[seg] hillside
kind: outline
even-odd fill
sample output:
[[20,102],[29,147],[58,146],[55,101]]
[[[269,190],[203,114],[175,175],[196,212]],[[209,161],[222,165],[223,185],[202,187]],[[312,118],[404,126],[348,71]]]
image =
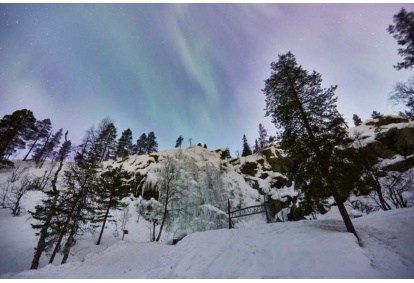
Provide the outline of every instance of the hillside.
[[[346,205],[363,243],[359,247],[354,237],[345,231],[332,198],[325,200],[322,211],[305,216],[305,221],[267,224],[265,213],[232,219],[235,230],[228,230],[228,211],[265,203],[271,222],[287,222],[293,207],[300,207],[304,196],[287,177],[289,159],[275,143],[251,156],[226,159],[223,148],[213,151],[194,145],[185,149],[163,151],[146,155],[135,155],[103,162],[99,172],[121,167],[132,174],[133,188],[130,195],[122,200],[128,205],[123,211],[110,210],[114,221],[106,223],[101,245],[96,245],[99,229],[87,224],[83,236],[76,238],[76,243],[71,250],[68,263],[58,267],[46,266],[49,257],[44,254],[41,258],[39,270],[13,274],[29,269],[37,239],[30,225],[35,223],[28,213],[46,196],[42,191],[29,191],[21,200],[21,215],[13,218],[8,210],[0,209],[0,224],[4,232],[0,234],[0,247],[3,255],[0,259],[0,274],[6,278],[259,278],[412,278],[414,265],[412,209],[414,202],[413,180],[414,134],[413,123],[396,116],[386,116],[380,119],[372,119],[347,130],[356,140],[350,150],[365,150],[368,168],[361,177],[361,187],[350,191]],[[15,169],[0,169],[1,195],[28,179],[53,173],[53,163],[47,162],[43,168],[37,168],[30,162],[15,161]],[[168,218],[158,243],[150,242],[159,232],[162,217],[163,189],[167,171],[173,174],[169,180],[175,192],[168,205]],[[373,179],[380,188],[386,200],[392,207],[391,211],[382,212],[372,185]],[[401,197],[408,208],[395,209],[399,203],[395,196]],[[58,265],[62,258],[59,253],[53,264]],[[20,175],[20,179],[11,183],[10,177]],[[122,229],[129,230],[122,242]],[[182,239],[177,246],[168,245],[174,241]],[[125,228],[120,227],[122,220],[126,220]],[[62,176],[57,183],[63,188]],[[68,162],[63,168],[70,168]]]

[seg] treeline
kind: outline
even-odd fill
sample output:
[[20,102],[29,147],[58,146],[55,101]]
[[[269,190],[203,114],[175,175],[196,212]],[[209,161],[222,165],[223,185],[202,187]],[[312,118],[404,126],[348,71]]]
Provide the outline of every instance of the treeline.
[[[50,119],[37,120],[31,111],[26,109],[22,109],[6,115],[0,121],[0,162],[3,164],[10,164],[7,160],[11,157],[26,150],[28,150],[23,159],[24,162],[29,159],[34,161],[40,169],[46,160],[55,160],[58,156],[58,150],[63,134],[63,128],[54,132]],[[101,155],[99,161],[101,162],[111,159],[122,158],[134,154],[149,154],[158,150],[158,145],[154,131],[152,131],[147,134],[143,133],[138,140],[134,143],[131,129],[127,129],[122,132],[118,140],[117,137],[117,130],[113,122],[109,118],[105,118],[98,126],[96,130],[92,127],[89,131],[99,132],[99,134],[93,142],[100,145]],[[90,139],[86,143],[92,142]]]
[[[121,167],[102,169],[102,161],[125,157],[131,154],[149,154],[158,151],[158,145],[154,132],[143,133],[137,141],[133,143],[132,131],[126,128],[117,139],[117,130],[113,122],[108,118],[103,119],[97,127],[93,126],[88,129],[80,145],[74,147],[68,137],[68,131],[63,136],[63,129],[53,132],[50,119],[36,120],[31,110],[23,109],[4,116],[0,123],[0,162],[5,166],[13,168],[10,178],[2,185],[0,197],[0,207],[12,210],[13,216],[18,216],[22,208],[20,203],[23,196],[31,190],[41,191],[46,195],[40,204],[36,206],[34,211],[29,211],[32,218],[36,220],[32,225],[39,237],[34,256],[32,260],[31,269],[37,269],[41,255],[45,252],[50,254],[49,264],[53,262],[57,253],[63,254],[62,263],[66,262],[71,249],[77,238],[90,228],[102,227],[96,244],[100,244],[105,225],[111,216],[110,211],[114,209],[121,209],[126,206],[120,200],[129,195],[132,188],[136,188],[135,178]],[[50,164],[42,177],[29,176],[24,162],[29,159],[34,161],[39,169],[43,166],[46,160],[50,160]],[[15,161],[16,167],[7,159],[27,149],[23,161]],[[64,164],[69,155],[73,156],[73,162]]]

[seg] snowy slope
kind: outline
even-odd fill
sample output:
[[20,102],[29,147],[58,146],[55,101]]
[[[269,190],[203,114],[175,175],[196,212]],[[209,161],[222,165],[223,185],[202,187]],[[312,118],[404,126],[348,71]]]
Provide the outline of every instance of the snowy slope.
[[[309,220],[292,223],[277,223],[267,225],[264,214],[237,219],[236,230],[225,229],[195,233],[212,228],[208,225],[195,227],[192,223],[179,223],[163,233],[160,243],[149,242],[151,224],[135,211],[140,198],[132,198],[128,200],[130,218],[127,223],[128,235],[121,242],[120,228],[111,223],[107,224],[100,247],[96,245],[97,232],[87,233],[73,246],[67,265],[58,265],[61,259],[59,254],[53,265],[47,265],[47,255],[42,255],[39,271],[26,271],[29,267],[37,241],[34,230],[30,228],[31,218],[24,211],[20,217],[12,217],[8,211],[0,209],[0,249],[2,253],[0,260],[0,278],[414,278],[414,233],[413,208],[373,213],[353,220],[361,239],[361,247],[351,233],[346,233],[336,207],[324,215],[318,215],[318,220]],[[263,203],[263,192],[275,203],[286,202],[285,196],[296,197],[298,193],[282,172],[284,155],[277,146],[273,145],[260,154],[228,160],[221,160],[220,151],[212,152],[196,145],[182,150],[163,151],[149,155],[131,156],[123,160],[104,162],[103,168],[120,166],[143,179],[137,188],[140,194],[146,193],[157,185],[162,164],[169,158],[173,159],[180,171],[179,182],[186,185],[186,195],[206,187],[206,172],[214,173],[214,186],[222,190],[225,202],[219,205],[205,198],[196,213],[207,213],[214,224],[215,217],[221,221],[220,227],[226,227],[227,197],[233,209]],[[366,122],[360,126],[349,129],[350,134],[360,132],[364,146],[374,141],[375,127]],[[45,195],[40,192],[30,192],[22,199],[25,210],[31,210]],[[384,125],[379,131],[383,132],[392,128],[413,128],[413,122]],[[188,235],[176,246],[166,245],[179,233],[181,228]],[[38,170],[28,163],[26,174],[41,177],[46,168]],[[381,164],[386,166],[408,157],[395,156],[391,159],[383,159]],[[0,175],[0,186],[10,177],[10,171],[1,170]],[[347,207],[351,215],[357,217],[365,214]],[[350,200],[363,200],[363,196],[352,196]],[[406,198],[414,201],[414,194]],[[290,209],[284,205],[283,211]]]
[[86,255],[83,259],[58,266],[49,265],[38,270],[3,274],[0,278],[414,278],[414,227],[413,208],[376,213],[353,220],[362,241],[361,248],[352,234],[344,232],[344,227],[339,219],[311,220],[289,223],[260,224],[252,227],[230,230],[226,229],[195,233],[186,237],[175,246],[166,245],[161,243],[144,243],[135,241],[131,238],[115,243],[104,250]]

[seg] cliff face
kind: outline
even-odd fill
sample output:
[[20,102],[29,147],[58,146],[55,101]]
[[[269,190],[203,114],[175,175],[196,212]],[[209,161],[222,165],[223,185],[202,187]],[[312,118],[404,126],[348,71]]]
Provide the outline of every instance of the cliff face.
[[406,119],[398,116],[384,116],[383,118],[377,119],[371,119],[356,127],[350,128],[348,130],[350,136],[355,139],[353,146],[355,148],[364,148],[376,157],[378,166],[385,171],[406,171],[412,167],[413,163],[412,159],[414,152],[414,123],[410,122]]
[[[202,196],[200,201],[193,204],[204,209],[220,211],[223,215],[227,213],[227,200],[230,200],[231,209],[235,209],[263,203],[265,199],[273,221],[277,215],[280,220],[285,221],[291,205],[299,206],[303,195],[294,189],[294,183],[286,176],[289,160],[276,143],[258,153],[245,157],[223,159],[224,148],[212,151],[194,145],[182,150],[163,151],[149,155],[131,156],[122,160],[106,162],[104,166],[118,166],[122,164],[125,169],[134,173],[136,182],[135,197],[140,195],[145,199],[153,198],[159,200],[163,190],[160,173],[167,160],[173,160],[179,171],[176,184],[189,194],[194,194],[194,198],[185,199],[185,202],[194,202],[196,191]],[[403,118],[395,116],[385,116],[384,118],[367,120],[359,126],[348,129],[349,135],[356,140],[352,146],[351,150],[366,150],[370,165],[377,169],[379,182],[384,182],[386,176],[396,171],[409,172],[414,165],[414,132],[413,123]],[[355,189],[355,195],[363,195],[368,196],[372,190],[371,184],[368,179],[364,185],[364,190]],[[222,195],[213,202],[213,197],[209,194]],[[355,196],[351,195],[349,199],[355,203]],[[333,201],[328,201],[326,205],[327,210]]]

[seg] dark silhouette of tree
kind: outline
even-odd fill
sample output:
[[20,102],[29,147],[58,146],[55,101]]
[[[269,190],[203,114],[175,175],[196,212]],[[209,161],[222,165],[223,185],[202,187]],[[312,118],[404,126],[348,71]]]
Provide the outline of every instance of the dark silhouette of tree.
[[115,126],[113,122],[109,118],[105,118],[100,124],[97,131],[96,135],[95,144],[94,148],[96,156],[99,157],[98,161],[100,162],[109,160],[110,159],[115,159],[116,143],[117,131]]
[[414,64],[414,12],[407,12],[403,7],[398,14],[394,15],[393,21],[395,25],[390,25],[387,30],[397,41],[398,45],[403,46],[398,49],[398,54],[402,56],[404,60],[403,62],[399,62],[396,66],[394,66],[397,70],[406,69],[411,69]]
[[109,170],[103,172],[97,180],[96,191],[96,206],[94,209],[94,216],[93,223],[102,223],[102,228],[98,240],[97,245],[99,245],[101,241],[103,233],[106,223],[110,216],[110,209],[115,209],[122,210],[126,205],[120,201],[129,194],[131,188],[130,181],[132,174],[124,170],[122,166],[115,168],[109,168]]
[[303,188],[308,195],[318,191],[314,190],[330,190],[335,200],[348,232],[352,233],[358,238],[357,234],[343,203],[343,196],[339,192],[338,173],[341,161],[337,154],[337,148],[348,146],[349,142],[343,118],[336,109],[336,103],[337,99],[334,95],[336,85],[324,90],[321,86],[322,79],[320,74],[315,71],[310,73],[298,65],[293,54],[289,52],[279,56],[279,61],[271,63],[271,76],[265,80],[265,87],[263,91],[266,96],[266,116],[271,116],[276,128],[280,129],[279,138],[281,147],[290,157],[293,165],[289,173],[297,186]]
[[227,146],[225,150],[221,152],[220,158],[224,160],[225,160],[229,158],[231,158],[230,150]]
[[155,134],[152,130],[148,135],[147,140],[147,144],[146,153],[148,154],[159,151],[158,150],[158,143],[157,143]]
[[177,138],[175,148],[178,148],[178,146],[181,150],[182,143],[184,139],[181,135]]
[[63,167],[63,162],[69,155],[71,148],[71,141],[67,139],[68,131],[65,134],[65,140],[61,146],[56,157],[56,161],[58,161],[59,165],[50,184],[50,189],[43,192],[46,194],[47,198],[43,200],[41,205],[37,205],[34,212],[30,212],[32,217],[38,221],[38,224],[31,224],[34,229],[40,230],[37,234],[40,236],[36,247],[35,252],[31,265],[31,269],[37,269],[39,264],[40,257],[44,251],[52,246],[58,231],[59,226],[54,225],[59,222],[59,207],[58,203],[60,195],[60,191],[58,189],[57,183],[59,175]]
[[353,121],[355,126],[358,126],[362,124],[362,120],[361,119],[358,115],[354,114],[353,115]]
[[414,119],[414,78],[410,78],[407,83],[398,82],[395,87],[389,99],[392,102],[396,105],[401,103],[405,105],[408,109],[408,111],[401,112],[399,113],[400,115],[408,117],[410,119]]
[[[397,70],[406,69],[412,69],[414,65],[414,12],[407,12],[403,7],[398,14],[394,15],[393,19],[394,25],[390,25],[387,30],[397,41],[397,43],[402,47],[398,49],[398,54],[402,56],[404,60],[398,63],[394,66]],[[406,83],[398,82],[395,87],[394,90],[389,98],[389,100],[395,104],[403,103],[408,109],[408,111],[400,112],[400,115],[406,116],[410,119],[414,119],[414,78],[412,77]]]
[[0,160],[4,160],[14,153],[18,150],[24,149],[27,141],[31,139],[35,130],[35,124],[36,120],[31,110],[23,109],[22,110],[18,110],[9,115],[5,115],[0,121]]
[[268,144],[267,135],[267,131],[261,123],[259,125],[259,138],[258,140],[260,149],[266,148]]
[[243,146],[242,155],[240,156],[245,156],[252,155],[252,152],[248,143],[247,139],[245,135],[243,135]]
[[133,145],[132,141],[133,139],[132,132],[128,127],[128,129],[122,132],[121,136],[118,141],[117,146],[116,153],[116,157],[120,158],[131,155],[133,153],[132,151]]
[[371,118],[374,119],[379,119],[383,117],[383,114],[379,112],[375,111],[373,111],[371,115]]
[[147,136],[144,132],[137,141],[137,153],[135,154],[139,155],[146,154],[147,144]]
[[29,145],[30,146],[29,150],[25,156],[23,160],[23,161],[27,161],[26,160],[39,141],[48,137],[49,133],[51,130],[51,123],[50,119],[46,119],[39,121],[41,120],[36,121],[33,133],[33,135],[30,140]]
[[42,167],[46,159],[55,159],[54,155],[56,154],[55,150],[60,144],[60,140],[63,134],[63,129],[61,129],[55,133],[52,136],[52,131],[47,138],[44,142],[39,144],[39,146],[35,148],[33,156],[33,160],[35,161],[38,168]]
[[257,138],[255,141],[255,145],[254,148],[253,153],[257,153],[260,149]]

